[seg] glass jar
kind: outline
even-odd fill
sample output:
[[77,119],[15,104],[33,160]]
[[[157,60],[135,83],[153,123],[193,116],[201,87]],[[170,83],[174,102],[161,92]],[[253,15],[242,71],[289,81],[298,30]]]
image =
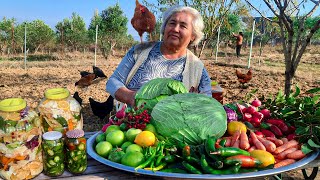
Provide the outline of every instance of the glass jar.
[[62,137],[62,133],[57,131],[51,131],[43,134],[43,141],[42,143],[43,153],[44,173],[49,176],[58,176],[62,174],[63,174],[65,166],[64,165],[64,145]]
[[223,104],[223,90],[220,85],[216,82],[212,81],[211,84],[212,99],[213,98],[214,98],[222,104]]
[[78,129],[83,129],[83,120],[80,111],[81,111],[81,107],[77,100],[70,96],[70,94],[68,90],[64,88],[55,88],[46,90],[44,94],[45,98],[40,102],[38,108],[43,125],[44,132],[53,131],[58,131],[64,134],[69,130]]
[[66,134],[67,138],[66,139],[66,165],[69,172],[76,174],[81,173],[85,171],[87,167],[86,143],[86,140],[84,136],[84,132],[83,130],[75,129],[76,130],[68,131]]
[[42,131],[40,119],[36,111],[29,108],[25,100],[20,98],[11,98],[0,101],[0,177],[4,179],[30,179],[41,173],[43,169],[41,146],[41,137]]

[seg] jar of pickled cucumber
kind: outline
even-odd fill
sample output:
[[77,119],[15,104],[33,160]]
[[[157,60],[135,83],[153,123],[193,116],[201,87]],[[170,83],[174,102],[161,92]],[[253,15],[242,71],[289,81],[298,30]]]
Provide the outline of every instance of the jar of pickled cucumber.
[[64,134],[69,130],[78,129],[83,129],[83,120],[81,114],[81,107],[77,100],[72,97],[67,89],[63,88],[54,88],[44,91],[45,98],[39,103],[38,110],[40,114],[42,121],[44,132],[53,131],[58,131]]
[[62,133],[57,131],[51,131],[43,134],[43,143],[42,141],[43,155],[44,173],[49,176],[58,176],[62,174],[63,174],[65,168],[64,163],[64,143],[62,137]]
[[10,98],[0,101],[0,177],[3,179],[30,179],[41,173],[43,169],[41,146],[41,140],[42,128],[39,116],[36,111],[27,106],[26,100],[19,98]]
[[83,130],[75,129],[76,130],[68,131],[66,134],[66,161],[66,165],[69,172],[76,174],[81,173],[85,171],[87,167],[86,143],[86,140],[84,136],[84,132]]

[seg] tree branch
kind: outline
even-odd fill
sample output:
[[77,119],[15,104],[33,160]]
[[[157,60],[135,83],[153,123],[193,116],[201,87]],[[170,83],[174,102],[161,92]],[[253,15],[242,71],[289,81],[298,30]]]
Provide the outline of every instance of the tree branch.
[[275,22],[278,23],[278,22],[271,19],[267,17],[260,12],[260,10],[259,10],[254,6],[247,0],[245,0],[250,6],[258,12],[261,16],[262,17],[267,20],[271,22]]
[[319,6],[320,2],[320,0],[316,2],[315,1],[311,1],[315,3],[315,6],[311,9],[309,13],[306,14],[305,17],[310,17],[316,10]]

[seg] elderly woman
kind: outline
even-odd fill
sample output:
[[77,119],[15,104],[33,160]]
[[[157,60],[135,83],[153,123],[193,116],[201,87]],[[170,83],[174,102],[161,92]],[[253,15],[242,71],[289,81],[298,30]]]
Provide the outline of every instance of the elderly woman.
[[163,34],[163,42],[153,42],[140,44],[133,47],[129,50],[106,84],[106,89],[110,94],[113,97],[122,102],[132,106],[135,106],[135,96],[136,92],[142,85],[151,80],[157,78],[171,78],[175,80],[181,81],[190,92],[198,92],[211,96],[211,83],[209,75],[202,62],[188,49],[188,45],[197,45],[203,37],[203,31],[204,26],[202,18],[199,12],[192,7],[173,7],[164,13],[163,22],[161,29],[161,33]]

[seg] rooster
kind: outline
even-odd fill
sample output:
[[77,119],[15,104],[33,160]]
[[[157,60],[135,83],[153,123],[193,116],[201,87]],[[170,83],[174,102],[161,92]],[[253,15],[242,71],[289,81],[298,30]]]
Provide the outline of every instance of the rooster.
[[148,32],[150,37],[150,41],[152,39],[151,34],[154,30],[155,29],[156,21],[154,14],[153,14],[144,6],[139,3],[138,0],[136,0],[136,5],[133,18],[131,19],[131,23],[133,27],[138,33],[140,37],[141,43],[143,42],[142,40],[142,36],[144,32]]
[[252,76],[252,69],[250,68],[246,74],[241,73],[237,68],[236,71],[236,75],[238,79],[238,81],[242,84],[248,83],[252,78],[253,74]]

